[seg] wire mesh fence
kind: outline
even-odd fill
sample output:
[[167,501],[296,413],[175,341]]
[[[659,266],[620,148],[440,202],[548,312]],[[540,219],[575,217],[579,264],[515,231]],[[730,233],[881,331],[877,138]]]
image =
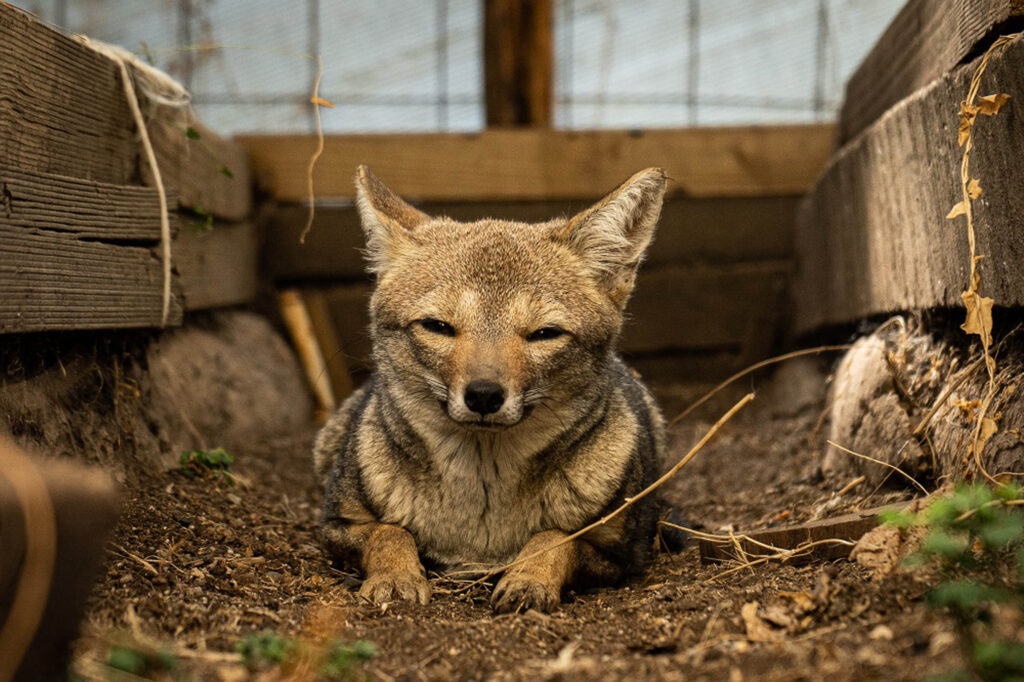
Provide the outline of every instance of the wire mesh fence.
[[[178,78],[192,92],[199,117],[221,132],[310,132],[313,126],[309,97],[317,70],[316,54],[324,61],[321,95],[339,106],[322,114],[325,132],[474,131],[484,127],[482,30],[484,7],[480,0],[303,0],[292,3],[257,0],[15,0],[22,6],[64,29],[128,47]],[[555,126],[562,128],[623,128],[812,122],[833,118],[841,101],[844,82],[903,3],[896,0],[555,0]]]

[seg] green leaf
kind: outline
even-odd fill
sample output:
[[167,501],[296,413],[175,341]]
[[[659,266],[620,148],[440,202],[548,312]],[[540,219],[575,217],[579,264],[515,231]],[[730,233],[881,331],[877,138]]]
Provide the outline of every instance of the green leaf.
[[939,584],[927,594],[927,601],[930,606],[937,608],[950,608],[963,613],[970,613],[986,602],[1002,602],[1009,598],[1009,594],[1003,590],[976,582],[977,581],[952,581]]
[[881,524],[903,529],[911,527],[915,522],[917,517],[914,513],[903,510],[889,510],[882,512],[879,516],[879,520]]
[[927,536],[922,544],[922,550],[928,554],[939,555],[948,559],[957,559],[966,553],[969,547],[969,541],[967,536],[961,533],[951,534],[939,529],[933,529]]
[[235,651],[241,654],[246,665],[252,669],[271,667],[284,662],[293,654],[297,647],[297,641],[282,636],[270,630],[266,630],[248,635],[235,644]]
[[1024,534],[1024,522],[1019,514],[1014,513],[1003,510],[998,510],[991,519],[977,528],[978,535],[989,548],[998,549],[1003,549],[1014,543],[1019,541]]
[[106,665],[110,667],[119,670],[137,675],[146,671],[146,658],[138,651],[125,647],[116,646],[111,648],[108,653]]
[[230,179],[234,179],[234,175],[232,171],[225,165],[221,165],[218,170],[219,173],[225,176]]
[[332,679],[347,678],[351,673],[353,667],[362,662],[370,659],[378,653],[377,647],[371,642],[364,640],[358,640],[349,645],[343,642],[334,642],[328,648],[326,657],[320,671],[325,677]]
[[186,137],[191,140],[199,140],[201,137],[200,133],[191,127],[187,127],[185,131]]

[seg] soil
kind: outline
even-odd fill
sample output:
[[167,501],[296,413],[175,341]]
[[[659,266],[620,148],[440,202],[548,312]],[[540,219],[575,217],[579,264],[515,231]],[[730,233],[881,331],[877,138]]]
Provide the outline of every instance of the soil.
[[[900,573],[875,581],[860,566],[845,560],[794,565],[771,561],[747,568],[701,563],[695,544],[676,555],[662,553],[641,579],[619,587],[567,595],[557,612],[493,616],[488,604],[489,588],[434,575],[431,604],[362,604],[356,595],[359,577],[333,568],[322,555],[314,535],[318,494],[310,472],[310,431],[287,443],[236,450],[234,487],[222,477],[192,479],[173,469],[145,471],[127,495],[123,517],[110,545],[110,559],[93,593],[73,669],[84,678],[110,678],[114,672],[103,666],[111,646],[120,643],[140,649],[165,647],[179,658],[177,670],[154,677],[216,680],[305,678],[309,669],[246,671],[233,645],[249,633],[268,630],[304,641],[311,652],[327,639],[372,641],[378,653],[353,673],[373,679],[743,679],[788,680],[918,679],[961,666],[952,625],[921,601],[928,586],[912,574]],[[874,491],[864,484],[841,496],[836,493],[850,480],[827,480],[820,475],[823,395],[786,407],[771,385],[665,488],[665,493],[696,526],[711,531],[786,524],[884,504],[909,495],[902,490]],[[673,430],[672,461],[684,453],[715,418],[710,412],[689,418]],[[696,387],[662,388],[668,405],[684,404]]]

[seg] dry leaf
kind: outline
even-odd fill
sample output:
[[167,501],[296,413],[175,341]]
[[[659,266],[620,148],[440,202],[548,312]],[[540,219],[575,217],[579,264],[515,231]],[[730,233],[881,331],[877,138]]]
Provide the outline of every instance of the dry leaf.
[[975,449],[975,454],[980,455],[983,451],[987,443],[998,431],[998,427],[996,419],[992,417],[985,417],[982,421]]
[[337,108],[335,104],[329,101],[318,96],[315,96],[310,99],[310,102],[316,105],[332,109]]
[[993,323],[992,316],[992,310],[994,303],[994,299],[980,296],[976,289],[971,289],[961,294],[966,308],[965,322],[961,325],[961,329],[969,334],[976,334],[981,337],[983,345],[987,347],[990,341]]
[[741,616],[745,626],[748,639],[753,642],[768,642],[777,641],[783,638],[783,634],[773,628],[758,615],[759,603],[755,601],[744,604],[741,608]]
[[947,215],[945,219],[953,219],[959,216],[967,214],[967,204],[966,199],[954,205]]
[[975,178],[969,181],[967,189],[969,195],[972,200],[978,198],[982,195],[983,191],[981,187],[979,179]]
[[850,554],[850,558],[860,565],[869,570],[872,579],[879,579],[897,570],[905,553],[903,542],[899,529],[891,526],[880,525],[861,537]]
[[1011,98],[1010,94],[997,94],[980,97],[977,99],[978,104],[977,108],[979,113],[990,116],[997,114]]
[[963,146],[970,137],[972,127],[978,114],[979,110],[978,106],[969,105],[965,102],[961,102],[960,121],[958,132],[958,142],[959,146]]

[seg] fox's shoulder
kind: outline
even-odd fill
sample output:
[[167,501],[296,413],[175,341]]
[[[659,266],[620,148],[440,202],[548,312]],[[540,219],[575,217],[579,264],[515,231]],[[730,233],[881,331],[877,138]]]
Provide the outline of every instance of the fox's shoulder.
[[354,426],[360,419],[367,407],[374,390],[374,382],[371,380],[361,386],[344,401],[341,407],[332,414],[319,432],[314,442],[313,451],[314,470],[318,481],[325,483],[334,460],[345,448]]

